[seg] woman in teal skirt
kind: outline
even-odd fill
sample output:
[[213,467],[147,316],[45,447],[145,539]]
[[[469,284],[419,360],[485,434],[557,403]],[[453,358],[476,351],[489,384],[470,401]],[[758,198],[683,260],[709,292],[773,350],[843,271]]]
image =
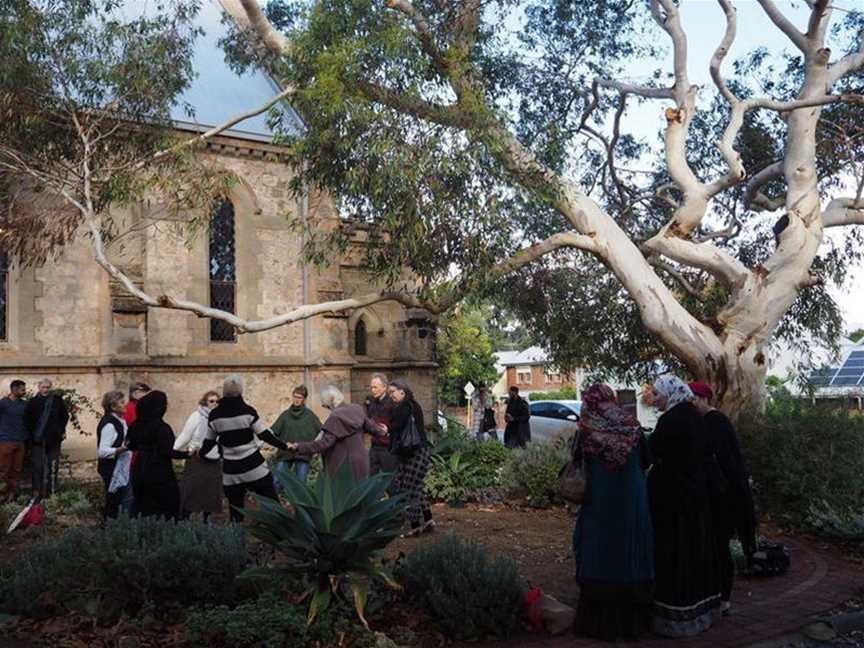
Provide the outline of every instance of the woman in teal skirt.
[[618,405],[615,392],[608,385],[593,385],[583,395],[580,433],[574,456],[583,460],[587,478],[586,500],[581,508],[574,533],[574,549],[580,593],[577,615],[577,631],[591,637],[608,641],[637,638],[652,627],[654,566],[653,533],[648,501],[645,472],[649,464],[647,446],[637,420]]

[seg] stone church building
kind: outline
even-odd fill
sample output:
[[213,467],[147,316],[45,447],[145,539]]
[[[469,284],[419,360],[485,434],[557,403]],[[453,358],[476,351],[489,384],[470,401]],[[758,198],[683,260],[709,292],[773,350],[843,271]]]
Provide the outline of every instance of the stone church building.
[[[118,285],[94,262],[88,238],[82,235],[64,249],[61,257],[38,268],[19,269],[11,259],[0,260],[0,389],[7,393],[10,380],[21,377],[31,390],[42,376],[53,379],[56,388],[73,388],[97,404],[104,392],[141,380],[167,393],[169,401],[168,421],[177,433],[205,390],[219,388],[225,375],[236,372],[245,376],[247,399],[268,423],[290,404],[292,387],[303,383],[310,389],[310,405],[323,415],[317,396],[321,386],[335,383],[355,402],[362,402],[372,373],[383,372],[410,381],[431,422],[437,405],[435,396],[434,327],[424,313],[387,302],[351,312],[319,317],[260,333],[236,335],[232,327],[181,311],[145,308]],[[356,233],[348,253],[321,269],[301,264],[301,234],[290,226],[291,217],[313,220],[325,227],[342,226],[329,197],[316,192],[299,199],[288,190],[291,172],[263,127],[226,132],[208,142],[207,161],[237,176],[228,200],[215,206],[209,226],[189,237],[186,214],[170,216],[144,204],[118,219],[131,225],[130,232],[108,248],[110,258],[151,295],[167,294],[232,311],[246,319],[270,318],[305,303],[316,303],[368,293],[372,288],[361,267],[363,232]],[[66,447],[78,456],[95,455],[95,437],[83,437],[70,429]],[[177,122],[177,128],[192,135],[204,125]],[[85,413],[81,419],[86,432],[95,432],[95,418]],[[241,110],[262,101],[246,98]],[[217,115],[209,123],[221,123]]]

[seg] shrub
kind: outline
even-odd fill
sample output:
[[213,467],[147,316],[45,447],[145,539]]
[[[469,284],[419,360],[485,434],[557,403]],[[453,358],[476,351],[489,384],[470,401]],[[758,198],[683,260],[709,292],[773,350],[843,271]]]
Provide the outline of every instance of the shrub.
[[513,561],[503,557],[491,557],[484,546],[449,535],[436,543],[420,547],[408,554],[400,568],[400,576],[409,595],[415,597],[434,617],[444,633],[455,639],[477,639],[492,635],[501,638],[509,636],[519,628],[525,585]]
[[433,450],[434,454],[446,458],[455,453],[464,454],[471,450],[475,441],[468,433],[465,427],[454,420],[449,420],[447,430],[443,431],[439,430],[434,436],[433,443]]
[[245,517],[250,521],[249,532],[284,555],[288,561],[282,566],[249,570],[247,577],[278,574],[303,575],[306,579],[310,601],[308,617],[309,624],[337,598],[344,596],[344,588],[350,589],[358,616],[365,626],[364,610],[370,578],[378,577],[388,582],[393,581],[379,565],[383,549],[399,535],[403,519],[404,495],[383,499],[392,477],[388,473],[378,474],[358,482],[354,480],[350,463],[345,461],[333,479],[323,472],[313,485],[307,485],[284,465],[276,470],[284,494],[294,508],[291,514],[281,504],[265,498],[257,498],[261,504],[261,511],[245,511]]
[[233,609],[226,606],[194,610],[186,618],[186,638],[192,645],[225,646],[266,646],[266,648],[340,645],[340,637],[351,637],[351,646],[359,647],[374,644],[372,636],[357,624],[351,622],[351,613],[343,607],[335,606],[322,613],[317,623],[307,627],[305,614],[299,606],[293,605],[273,591],[261,595],[257,600],[242,604]]
[[501,469],[510,458],[511,450],[501,443],[494,441],[475,442],[464,455],[467,462],[476,469],[472,485],[472,489],[487,489],[499,486]]
[[[864,420],[850,416],[845,412],[810,406],[806,401],[789,398],[779,398],[768,405],[764,415],[742,419],[739,423],[739,436],[744,454],[752,474],[758,504],[780,520],[798,526],[811,526],[819,530],[825,530],[832,513],[840,520],[853,518],[864,513],[864,427]],[[822,520],[819,515],[820,510],[828,517]]]
[[578,393],[576,387],[565,387],[558,391],[540,392],[531,392],[528,396],[528,401],[557,400],[578,400]]
[[511,451],[509,459],[501,471],[501,487],[509,496],[524,497],[529,505],[537,507],[546,507],[554,497],[560,470],[569,460],[569,451],[565,441],[561,440],[554,443],[542,442],[530,442],[526,448]]
[[475,483],[477,468],[463,459],[461,454],[454,453],[445,459],[438,455],[433,455],[430,467],[425,480],[426,493],[433,499],[448,502],[465,502]]
[[85,515],[93,511],[93,508],[86,494],[79,490],[65,490],[56,493],[45,501],[45,506],[47,514]]
[[122,517],[107,522],[104,528],[72,528],[60,536],[33,545],[0,572],[0,609],[6,612],[38,616],[48,613],[74,610],[104,619],[111,619],[124,609],[135,609],[151,601],[168,602],[224,601],[232,595],[234,577],[239,574],[247,558],[243,529],[237,526],[222,528],[187,522],[177,524],[155,519],[130,519]]
[[830,504],[824,501],[811,506],[806,522],[809,526],[821,534],[849,540],[864,540],[864,507],[859,507],[858,511],[854,511],[850,508],[838,511]]

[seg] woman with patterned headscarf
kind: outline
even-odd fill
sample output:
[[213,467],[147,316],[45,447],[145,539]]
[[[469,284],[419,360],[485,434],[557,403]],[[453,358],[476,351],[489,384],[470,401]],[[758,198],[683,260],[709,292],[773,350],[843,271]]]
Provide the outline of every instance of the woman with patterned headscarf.
[[677,377],[667,374],[657,379],[653,385],[655,407],[662,412],[650,441],[654,464],[648,482],[650,503],[655,536],[655,633],[672,637],[696,635],[710,628],[719,613],[721,594],[720,572],[712,524],[708,483],[705,466],[707,436],[702,415],[692,402],[694,395],[688,386]]
[[646,444],[638,420],[618,405],[616,394],[609,386],[595,384],[583,393],[579,437],[575,451],[576,459],[582,458],[587,480],[586,499],[580,511],[574,534],[574,554],[577,564],[577,579],[580,585],[580,596],[577,614],[577,628],[583,634],[603,640],[634,639],[651,628],[653,612],[652,597],[654,575],[653,532],[649,512],[645,473],[649,463]]

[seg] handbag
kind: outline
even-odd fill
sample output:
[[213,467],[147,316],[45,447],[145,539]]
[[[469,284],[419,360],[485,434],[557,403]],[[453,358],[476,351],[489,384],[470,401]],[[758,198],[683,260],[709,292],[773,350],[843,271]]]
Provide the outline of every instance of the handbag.
[[584,467],[584,461],[579,459],[572,458],[559,472],[558,478],[557,493],[563,500],[576,504],[582,504],[585,500],[587,488],[587,479]]
[[423,447],[424,443],[419,431],[412,413],[406,426],[396,438],[395,441],[394,453],[403,457],[412,455],[417,450]]

